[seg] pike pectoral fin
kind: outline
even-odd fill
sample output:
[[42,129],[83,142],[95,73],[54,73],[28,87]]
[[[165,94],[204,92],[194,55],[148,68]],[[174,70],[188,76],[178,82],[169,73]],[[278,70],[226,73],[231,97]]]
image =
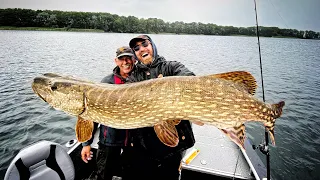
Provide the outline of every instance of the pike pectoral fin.
[[197,125],[202,126],[205,124],[200,121],[193,121],[191,122]]
[[174,125],[178,125],[181,121],[182,120],[168,120],[165,122],[170,123]]
[[84,119],[79,116],[78,117],[78,118],[75,129],[76,133],[76,137],[79,142],[85,142],[91,139],[94,126],[94,125],[93,121]]
[[244,124],[240,124],[235,126],[231,128],[229,128],[221,129],[221,131],[225,134],[235,143],[241,148],[244,150],[245,150],[244,146],[245,132],[245,126]]
[[169,123],[166,121],[162,121],[154,126],[154,129],[157,136],[162,143],[170,147],[175,147],[177,146],[179,142],[179,138],[178,133],[174,124],[173,123]]

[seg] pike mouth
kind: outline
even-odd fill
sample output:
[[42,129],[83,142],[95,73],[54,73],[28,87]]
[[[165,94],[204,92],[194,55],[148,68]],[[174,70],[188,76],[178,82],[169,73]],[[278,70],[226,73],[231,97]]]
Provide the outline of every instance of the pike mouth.
[[[33,82],[32,84],[32,88],[35,93],[44,101],[47,102],[47,101],[44,96],[41,95],[46,94],[46,92],[43,88],[47,89],[48,88],[46,87],[51,85],[51,81],[48,78],[44,77],[36,77]],[[54,76],[54,74],[48,74],[48,76]]]
[[32,88],[35,93],[44,101],[47,102],[45,98],[38,92],[34,86],[33,84]]
[[37,93],[40,98],[44,101],[47,102],[45,99],[45,98],[42,97],[41,94]]

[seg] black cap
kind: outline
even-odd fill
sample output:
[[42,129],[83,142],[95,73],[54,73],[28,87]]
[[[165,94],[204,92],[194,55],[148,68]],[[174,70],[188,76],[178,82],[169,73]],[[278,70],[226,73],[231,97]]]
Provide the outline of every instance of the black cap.
[[130,48],[133,48],[136,44],[136,42],[146,40],[150,40],[148,36],[146,35],[140,35],[130,40],[129,44]]

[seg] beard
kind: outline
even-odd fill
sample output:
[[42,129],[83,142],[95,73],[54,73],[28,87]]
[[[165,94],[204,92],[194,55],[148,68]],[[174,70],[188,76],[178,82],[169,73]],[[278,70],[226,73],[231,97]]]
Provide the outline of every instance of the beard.
[[151,55],[150,57],[141,59],[141,62],[146,65],[148,65],[152,63],[153,59],[153,58]]

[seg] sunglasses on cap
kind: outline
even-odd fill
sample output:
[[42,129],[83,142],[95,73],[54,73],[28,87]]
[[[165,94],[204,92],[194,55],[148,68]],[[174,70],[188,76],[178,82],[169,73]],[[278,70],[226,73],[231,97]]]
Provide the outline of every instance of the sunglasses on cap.
[[[149,44],[149,42],[147,41],[142,41],[141,44],[143,47],[147,47]],[[140,49],[140,45],[137,45],[133,47],[134,52],[135,51],[139,51]]]

